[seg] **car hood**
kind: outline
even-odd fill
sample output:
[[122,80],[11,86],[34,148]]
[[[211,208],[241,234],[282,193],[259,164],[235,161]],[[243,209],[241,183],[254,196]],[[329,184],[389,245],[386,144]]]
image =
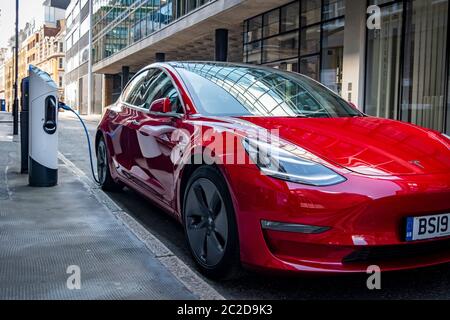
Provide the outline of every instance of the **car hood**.
[[410,124],[392,120],[369,117],[339,118],[278,118],[256,117],[240,117],[239,119],[269,130],[278,130],[281,138],[299,146],[329,162],[346,168],[351,171],[366,175],[384,176],[389,175],[404,175],[450,173],[450,141],[437,132],[418,127]]

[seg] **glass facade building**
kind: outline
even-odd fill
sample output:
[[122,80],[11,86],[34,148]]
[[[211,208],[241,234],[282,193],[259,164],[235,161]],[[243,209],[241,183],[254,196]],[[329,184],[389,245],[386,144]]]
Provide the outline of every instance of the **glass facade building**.
[[89,31],[90,27],[89,10],[89,0],[72,0],[66,11],[66,51],[65,97],[66,103],[75,108],[82,114],[93,113],[101,113],[102,107],[102,75],[93,75],[92,81],[93,91],[97,94],[93,94],[92,101],[93,110],[88,110],[88,82],[89,44]]
[[[443,132],[450,132],[449,98],[449,67],[450,59],[448,39],[449,35],[449,5],[447,0],[438,1],[428,0],[366,0],[367,6],[376,5],[381,9],[381,29],[366,29],[363,66],[364,72],[363,100],[361,108],[369,115],[401,120]],[[344,45],[346,18],[346,1],[349,5],[351,0],[303,0],[296,1],[244,21],[244,62],[266,65],[305,74],[317,80],[338,93],[343,94],[344,54]]]
[[172,22],[192,11],[202,6],[212,0],[93,0],[93,62],[96,63],[137,42],[143,38],[163,28]]
[[316,80],[320,81],[336,92],[341,93],[342,85],[345,14],[345,0],[305,0],[294,2],[244,21],[244,62],[262,64],[305,74]]
[[371,115],[401,120],[441,131],[449,130],[448,113],[449,98],[448,89],[449,65],[448,36],[448,18],[449,6],[448,1],[421,0],[403,1],[370,0],[368,4],[375,4],[381,6],[381,30],[368,30],[366,44],[367,48],[365,104],[365,111]]

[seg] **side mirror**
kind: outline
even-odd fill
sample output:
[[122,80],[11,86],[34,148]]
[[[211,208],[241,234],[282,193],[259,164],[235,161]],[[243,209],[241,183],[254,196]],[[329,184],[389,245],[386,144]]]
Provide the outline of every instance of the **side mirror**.
[[162,113],[169,113],[172,111],[171,108],[171,103],[170,99],[166,97],[167,98],[156,99],[158,100],[153,101],[149,109],[151,112]]

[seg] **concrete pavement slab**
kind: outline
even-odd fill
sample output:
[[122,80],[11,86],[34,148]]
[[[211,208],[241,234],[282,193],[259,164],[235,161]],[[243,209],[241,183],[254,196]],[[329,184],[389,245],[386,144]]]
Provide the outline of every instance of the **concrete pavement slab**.
[[[194,299],[199,298],[174,277],[134,234],[110,213],[64,163],[59,164],[59,185],[52,188],[32,188],[28,186],[27,176],[19,174],[19,143],[0,139],[0,299]],[[73,274],[78,276],[78,269],[80,276],[80,289],[70,289],[73,278]],[[9,125],[0,124],[0,136],[6,137],[10,129]]]

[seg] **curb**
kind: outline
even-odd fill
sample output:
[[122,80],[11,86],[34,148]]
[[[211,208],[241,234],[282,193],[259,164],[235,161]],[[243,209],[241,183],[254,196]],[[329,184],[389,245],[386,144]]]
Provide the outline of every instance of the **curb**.
[[191,292],[202,300],[225,300],[225,298],[191,269],[157,238],[136,220],[121,208],[104,192],[86,176],[87,175],[59,151],[58,157],[67,167],[85,186],[96,198],[102,204],[124,225],[141,241],[161,264]]

